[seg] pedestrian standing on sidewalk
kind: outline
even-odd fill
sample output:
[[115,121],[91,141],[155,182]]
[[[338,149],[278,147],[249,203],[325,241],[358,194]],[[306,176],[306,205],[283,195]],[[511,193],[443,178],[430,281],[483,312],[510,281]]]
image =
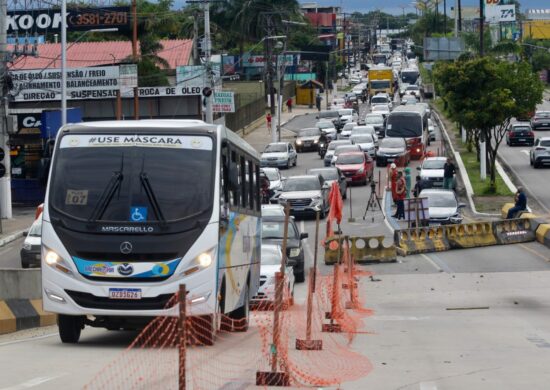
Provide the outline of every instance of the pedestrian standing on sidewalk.
[[268,112],[266,116],[266,120],[268,131],[268,133],[271,133],[272,121],[272,117],[270,113]]
[[393,202],[395,203],[396,199],[396,192],[397,172],[397,167],[395,163],[392,163],[390,167],[389,175],[388,179],[389,185],[390,190],[391,188],[392,198]]
[[453,189],[453,185],[454,177],[456,170],[455,166],[452,162],[450,158],[447,158],[446,162],[444,165],[444,189]]
[[322,97],[318,94],[316,97],[316,107],[320,113],[321,110],[321,105]]
[[396,202],[397,208],[395,216],[398,220],[405,219],[405,215],[404,200],[406,196],[406,184],[404,176],[402,171],[399,171],[397,175],[396,190]]
[[411,176],[411,169],[408,167],[407,166],[404,170],[405,174],[406,190],[406,198],[410,198],[411,196],[412,179]]
[[286,102],[287,108],[289,113],[293,112],[292,111],[292,105],[293,103],[292,98],[289,98]]

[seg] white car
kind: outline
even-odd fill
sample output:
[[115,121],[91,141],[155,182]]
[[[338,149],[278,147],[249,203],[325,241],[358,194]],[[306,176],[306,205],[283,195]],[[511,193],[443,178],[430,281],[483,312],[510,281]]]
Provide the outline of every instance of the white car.
[[[423,161],[421,166],[416,169],[420,171],[421,178],[427,183],[429,183],[429,188],[443,188],[444,178],[444,167],[447,157],[428,157]],[[455,188],[455,182],[453,179],[453,188]]]
[[376,147],[374,137],[370,134],[355,134],[350,137],[350,140],[360,147],[362,151],[368,153],[371,157],[375,157],[376,153]]
[[408,85],[405,90],[405,94],[412,95],[419,99],[421,98],[420,87],[417,85]]
[[342,130],[339,135],[339,139],[345,139],[349,138],[352,132],[352,129],[358,125],[356,122],[348,122],[350,123],[346,123],[342,129]]
[[356,111],[353,109],[350,108],[346,109],[339,109],[338,112],[340,116],[340,120],[341,124],[345,125],[346,123],[353,122],[357,122],[358,120],[358,115]]
[[[267,309],[272,308],[275,302],[276,282],[276,273],[281,271],[282,251],[280,245],[270,244],[262,244],[261,249],[260,287],[256,296],[252,298],[251,302],[252,306],[261,309]],[[283,292],[283,309],[293,305],[294,301],[294,290],[295,280],[293,267],[286,265],[285,272],[285,280]]]
[[261,155],[260,159],[260,163],[261,167],[284,167],[289,168],[297,165],[297,153],[292,144],[288,142],[276,142],[268,144]]
[[404,94],[405,95],[407,88],[410,84],[408,83],[404,83],[402,82],[399,87],[399,95],[401,98]]
[[436,137],[435,128],[433,121],[430,119],[428,119],[428,126],[429,138],[428,145],[429,145],[431,141],[436,141]]
[[326,135],[329,140],[335,140],[337,137],[337,130],[333,122],[331,121],[319,121],[321,122],[317,122],[315,126],[320,129],[322,133]]
[[370,113],[365,116],[365,124],[373,126],[378,136],[383,138],[385,135],[385,122],[384,117],[380,114],[372,113]]
[[385,106],[386,104],[391,110],[392,106],[392,101],[389,95],[385,93],[379,93],[377,94],[371,98],[370,104],[372,109],[376,106],[381,105]]
[[261,168],[261,169],[265,174],[269,180],[270,184],[269,190],[273,191],[277,191],[281,189],[282,185],[282,177],[278,168],[264,167],[266,168]]
[[376,145],[378,144],[378,136],[374,126],[370,125],[363,125],[361,126],[355,126],[352,131],[351,136],[368,134],[372,136]]
[[30,228],[24,241],[22,248],[20,252],[21,260],[21,264],[22,268],[36,267],[40,267],[41,263],[41,240],[42,220],[42,216],[39,216],[33,223]]
[[386,104],[382,105],[381,103],[380,105],[376,105],[371,108],[371,113],[379,114],[383,116],[383,117],[387,117],[390,113],[390,106]]
[[333,98],[331,105],[331,109],[336,110],[343,109],[345,104],[345,100],[342,98],[335,98],[334,100]]
[[262,218],[263,217],[276,216],[285,216],[285,210],[283,206],[279,204],[262,204],[261,211]]

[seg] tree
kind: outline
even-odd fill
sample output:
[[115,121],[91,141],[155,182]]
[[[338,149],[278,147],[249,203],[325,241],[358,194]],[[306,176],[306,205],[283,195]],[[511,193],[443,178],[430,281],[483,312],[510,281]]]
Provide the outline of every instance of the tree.
[[528,112],[532,112],[541,100],[544,87],[535,73],[527,62],[511,63],[490,57],[484,57],[448,63],[440,63],[434,70],[434,76],[442,96],[447,104],[451,119],[462,124],[469,131],[479,130],[479,139],[486,142],[488,169],[490,175],[489,191],[496,192],[496,169],[495,165],[498,149],[505,135],[511,120],[515,117],[524,117]]

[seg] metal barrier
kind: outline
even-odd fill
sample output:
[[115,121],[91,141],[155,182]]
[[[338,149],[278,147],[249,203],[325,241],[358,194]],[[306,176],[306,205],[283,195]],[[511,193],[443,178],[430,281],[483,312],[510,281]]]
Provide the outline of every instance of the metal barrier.
[[496,245],[497,241],[493,231],[493,225],[489,222],[480,222],[475,223],[452,225],[445,226],[445,234],[451,249],[468,248]]
[[445,251],[449,249],[449,244],[446,238],[444,229],[440,226],[435,226],[433,227],[423,227],[407,229],[395,230],[394,237],[396,246],[402,250],[406,254],[411,254],[426,253],[440,251]]

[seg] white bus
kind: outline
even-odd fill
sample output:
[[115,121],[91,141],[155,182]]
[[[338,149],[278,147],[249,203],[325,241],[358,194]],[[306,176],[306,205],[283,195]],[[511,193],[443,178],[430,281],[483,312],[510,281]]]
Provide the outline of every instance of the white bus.
[[410,152],[411,159],[422,159],[426,152],[429,141],[428,114],[424,105],[420,104],[414,104],[410,105],[401,105],[394,109],[388,116],[386,126],[386,137],[392,137],[405,138],[407,143],[407,147]]
[[142,120],[144,121],[92,122],[65,126],[58,132],[43,211],[42,246],[42,281],[44,310],[58,314],[58,325],[61,341],[77,343],[85,325],[110,329],[140,328],[156,316],[178,316],[178,309],[172,298],[182,283],[188,290],[188,310],[193,319],[202,321],[197,337],[205,344],[212,345],[223,315],[240,321],[242,330],[248,327],[249,302],[259,288],[261,241],[261,219],[259,155],[250,145],[225,127],[194,120]]

